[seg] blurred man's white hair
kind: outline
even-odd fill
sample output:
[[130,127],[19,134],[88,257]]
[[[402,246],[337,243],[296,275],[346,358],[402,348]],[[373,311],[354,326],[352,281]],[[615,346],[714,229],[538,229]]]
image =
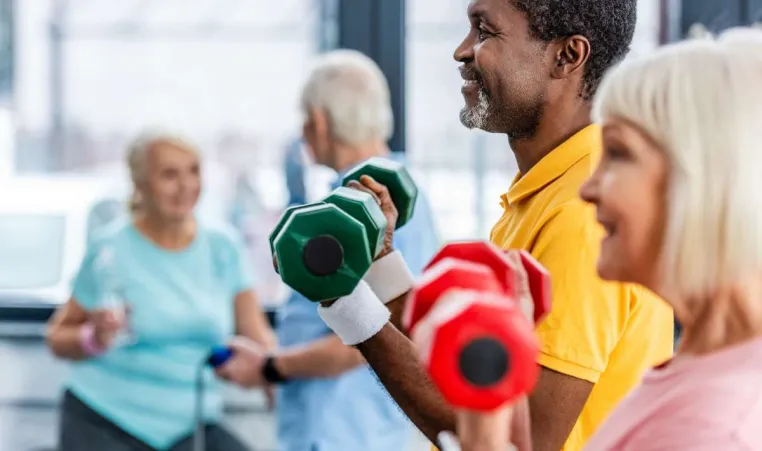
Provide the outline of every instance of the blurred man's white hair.
[[306,115],[312,107],[326,112],[329,120],[332,134],[335,139],[349,146],[361,145],[373,140],[387,141],[393,134],[393,119],[388,82],[380,69],[374,61],[360,52],[349,50],[336,50],[319,56],[303,89],[301,100],[301,108]]
[[685,41],[659,49],[649,56],[627,61],[607,74],[595,100],[593,116],[597,122],[616,117],[629,121],[642,129],[663,149],[670,163],[666,227],[661,258],[665,286],[682,296],[703,296],[737,281],[740,276],[762,269],[762,138],[762,31],[750,29],[728,31],[716,39]]

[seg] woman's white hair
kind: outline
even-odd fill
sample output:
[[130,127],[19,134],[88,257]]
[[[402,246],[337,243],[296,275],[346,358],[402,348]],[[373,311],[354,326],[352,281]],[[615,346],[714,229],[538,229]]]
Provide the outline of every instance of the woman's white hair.
[[196,155],[200,155],[198,149],[181,135],[167,131],[161,130],[147,130],[138,135],[129,145],[127,151],[126,159],[131,179],[135,188],[129,203],[129,207],[130,211],[135,212],[140,208],[141,200],[141,196],[137,188],[140,185],[146,180],[148,168],[147,167],[148,155],[152,147],[159,143],[166,143]]
[[306,114],[313,108],[325,111],[330,121],[331,133],[336,140],[351,146],[361,145],[373,140],[386,141],[391,138],[393,131],[393,119],[388,82],[378,65],[371,59],[362,53],[352,50],[335,50],[319,56],[302,91],[301,102],[302,111]]
[[649,56],[627,61],[607,74],[599,89],[593,111],[595,121],[616,117],[632,122],[650,135],[665,152],[670,164],[667,198],[667,219],[661,259],[664,286],[681,296],[703,296],[737,281],[745,273],[762,269],[762,122],[762,32],[750,29],[727,31],[718,38],[686,41],[661,48]]

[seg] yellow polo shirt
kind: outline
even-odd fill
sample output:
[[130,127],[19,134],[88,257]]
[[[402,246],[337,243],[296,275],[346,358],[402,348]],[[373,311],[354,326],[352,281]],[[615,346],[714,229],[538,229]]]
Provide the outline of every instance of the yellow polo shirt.
[[582,130],[550,153],[522,177],[517,176],[508,192],[502,196],[503,215],[492,230],[490,239],[502,248],[526,249],[550,271],[552,279],[552,310],[536,330],[542,344],[539,364],[552,370],[596,383],[563,449],[567,451],[578,451],[622,398],[637,384],[647,369],[670,358],[673,351],[673,315],[671,309],[652,293],[639,286],[601,281],[596,274],[596,264],[604,232],[595,219],[595,208],[580,200],[579,191],[582,184],[594,171],[602,150],[600,126],[592,125]]

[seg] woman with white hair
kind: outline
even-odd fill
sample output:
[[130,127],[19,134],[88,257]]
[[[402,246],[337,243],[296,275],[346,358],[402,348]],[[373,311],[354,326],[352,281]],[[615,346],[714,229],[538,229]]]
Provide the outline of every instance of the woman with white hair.
[[[73,286],[72,298],[55,313],[48,326],[47,341],[55,356],[75,362],[68,380],[61,410],[59,451],[105,450],[114,451],[189,450],[197,423],[204,424],[206,450],[242,451],[248,448],[219,424],[222,411],[221,387],[204,363],[212,347],[228,340],[234,333],[245,336],[265,348],[273,348],[276,341],[253,291],[252,273],[248,266],[240,239],[231,232],[200,223],[193,215],[202,188],[200,155],[194,147],[179,137],[162,134],[148,134],[137,139],[129,149],[128,162],[135,190],[132,221],[106,230],[91,242]],[[202,409],[197,409],[197,391],[203,382]]]
[[[597,94],[593,114],[603,125],[604,151],[597,170],[580,191],[583,198],[597,207],[597,218],[606,231],[596,266],[604,279],[639,283],[658,293],[672,306],[685,331],[674,359],[646,373],[640,385],[618,407],[586,445],[586,451],[708,450],[749,450],[762,448],[762,199],[762,147],[758,133],[762,116],[762,33],[747,29],[729,31],[716,40],[686,41],[657,50],[653,55],[625,62],[606,76]],[[505,431],[487,427],[497,416],[509,422],[510,408],[469,423],[467,434],[478,432],[460,446],[465,450],[504,450],[506,445],[479,447],[480,443],[495,443],[494,438],[505,437]]]

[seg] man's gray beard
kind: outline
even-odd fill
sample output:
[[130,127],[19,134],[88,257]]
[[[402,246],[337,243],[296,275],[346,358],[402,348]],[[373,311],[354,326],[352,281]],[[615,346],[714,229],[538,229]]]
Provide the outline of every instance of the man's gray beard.
[[488,97],[483,88],[478,91],[478,100],[476,105],[472,107],[464,107],[460,112],[460,120],[463,125],[470,129],[483,129],[486,124],[488,116],[489,102]]

